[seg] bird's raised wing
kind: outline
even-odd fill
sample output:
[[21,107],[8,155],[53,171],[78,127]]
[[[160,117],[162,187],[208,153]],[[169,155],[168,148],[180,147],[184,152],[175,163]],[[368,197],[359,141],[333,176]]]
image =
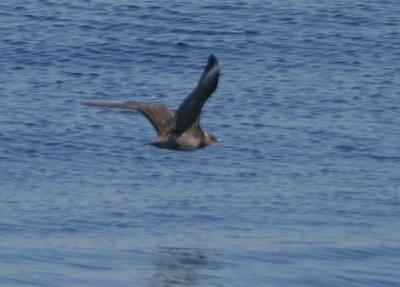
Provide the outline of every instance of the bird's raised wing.
[[156,130],[159,135],[166,133],[169,129],[173,128],[174,119],[171,113],[167,107],[163,105],[155,104],[144,103],[128,102],[87,102],[84,104],[91,106],[114,108],[130,110],[134,110],[142,113],[151,123]]
[[210,55],[207,64],[199,81],[196,87],[178,108],[175,114],[175,121],[176,123],[175,132],[178,136],[183,133],[190,128],[194,124],[200,128],[198,121],[202,108],[204,104],[211,95],[216,89],[218,84],[219,75],[220,73],[217,59],[214,55]]

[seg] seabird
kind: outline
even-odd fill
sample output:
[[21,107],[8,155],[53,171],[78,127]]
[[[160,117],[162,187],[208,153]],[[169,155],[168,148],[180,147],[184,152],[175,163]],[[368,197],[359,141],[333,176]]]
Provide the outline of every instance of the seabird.
[[150,143],[156,147],[177,150],[192,150],[204,147],[218,141],[215,136],[210,133],[203,131],[200,125],[200,116],[202,108],[206,101],[217,88],[220,73],[217,58],[211,54],[205,67],[202,75],[197,85],[194,89],[178,108],[174,116],[166,106],[158,104],[131,102],[85,102],[86,105],[93,106],[124,109],[137,111],[141,113],[148,119],[155,129],[157,133],[157,138]]

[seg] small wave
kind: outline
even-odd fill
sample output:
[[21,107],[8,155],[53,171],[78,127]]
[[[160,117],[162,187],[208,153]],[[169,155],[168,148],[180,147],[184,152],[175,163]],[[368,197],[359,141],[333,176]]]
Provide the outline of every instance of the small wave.
[[335,146],[335,148],[341,151],[346,152],[350,152],[355,150],[356,148],[354,146],[346,145],[339,145]]
[[191,45],[185,42],[179,41],[180,42],[176,42],[175,45],[176,47],[181,48],[187,48],[191,47]]
[[378,161],[387,162],[392,162],[399,163],[400,161],[400,156],[389,156],[373,154],[367,154],[369,155],[365,155],[365,156],[373,159]]

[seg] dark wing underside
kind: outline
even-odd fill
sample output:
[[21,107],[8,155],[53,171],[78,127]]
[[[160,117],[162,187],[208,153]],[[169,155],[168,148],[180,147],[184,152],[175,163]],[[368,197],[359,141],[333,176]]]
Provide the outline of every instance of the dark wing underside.
[[175,133],[179,135],[183,133],[190,128],[192,130],[198,129],[201,131],[199,123],[199,117],[201,113],[202,108],[204,104],[211,95],[216,89],[218,84],[219,75],[219,71],[218,62],[214,55],[210,55],[206,66],[197,86],[178,108],[175,114],[176,125],[175,129]]
[[85,104],[92,106],[115,108],[130,110],[134,110],[142,113],[151,123],[156,130],[159,136],[166,133],[173,127],[174,123],[174,119],[171,113],[167,107],[163,105],[155,104],[142,103],[130,102],[86,102]]

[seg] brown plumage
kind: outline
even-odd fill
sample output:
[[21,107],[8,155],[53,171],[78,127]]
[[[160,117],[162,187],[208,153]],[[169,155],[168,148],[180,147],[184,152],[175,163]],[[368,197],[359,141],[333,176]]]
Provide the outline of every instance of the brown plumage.
[[202,108],[206,101],[217,88],[219,77],[219,68],[217,59],[214,55],[210,55],[207,64],[201,77],[196,87],[183,102],[178,108],[174,116],[165,105],[155,104],[131,102],[86,102],[87,105],[94,106],[132,110],[142,113],[151,123],[157,132],[157,138],[151,143],[157,147],[180,150],[191,150],[204,147],[217,141],[213,135],[202,130],[200,123],[200,116]]

